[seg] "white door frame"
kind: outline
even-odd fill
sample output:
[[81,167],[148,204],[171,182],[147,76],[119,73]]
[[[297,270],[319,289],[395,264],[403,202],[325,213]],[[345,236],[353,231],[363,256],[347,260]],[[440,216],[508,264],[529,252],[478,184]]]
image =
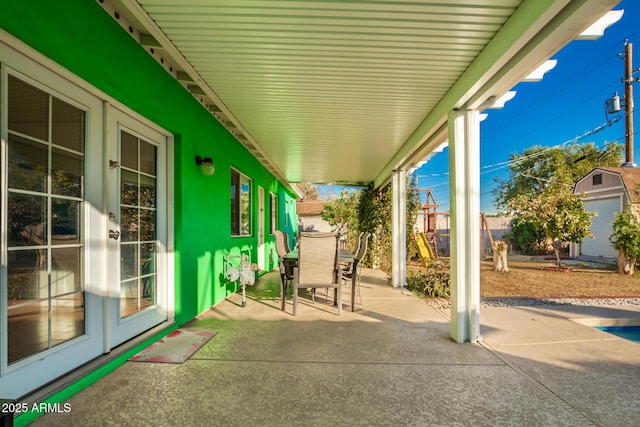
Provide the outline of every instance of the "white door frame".
[[[131,114],[107,105],[105,174],[107,175],[105,191],[107,199],[106,208],[107,226],[103,233],[107,239],[107,254],[108,264],[112,266],[107,272],[107,287],[105,303],[105,351],[137,335],[170,318],[172,311],[169,295],[170,282],[168,274],[167,240],[169,235],[167,227],[168,216],[167,185],[167,145],[169,144],[167,134],[139,120]],[[120,132],[123,130],[157,146],[157,173],[156,202],[157,246],[156,251],[157,277],[157,291],[156,304],[140,312],[120,319],[120,239],[109,238],[110,231],[120,234],[120,168],[112,162],[120,163]]]
[[[98,230],[101,235],[103,229],[102,204],[103,178],[101,174],[91,174],[91,170],[100,170],[102,165],[103,105],[99,98],[32,59],[25,56],[0,40],[0,94],[6,94],[8,73],[86,112],[85,177],[85,193],[83,202],[82,227],[84,235],[83,284],[85,300],[85,334],[53,347],[8,365],[7,342],[4,338],[8,327],[7,297],[5,292],[0,292],[0,396],[11,398],[16,398],[40,386],[102,354],[103,287],[106,267],[102,244],[92,238]],[[0,133],[2,157],[4,163],[7,157],[6,143],[8,139],[6,95],[0,108],[0,122],[3,126]],[[4,266],[7,258],[6,239],[6,228],[0,223],[0,237],[3,241],[0,257]],[[2,206],[7,206],[6,176],[2,176],[0,190]],[[0,267],[0,287],[7,289],[6,267]],[[6,167],[3,163],[2,173],[6,175]]]

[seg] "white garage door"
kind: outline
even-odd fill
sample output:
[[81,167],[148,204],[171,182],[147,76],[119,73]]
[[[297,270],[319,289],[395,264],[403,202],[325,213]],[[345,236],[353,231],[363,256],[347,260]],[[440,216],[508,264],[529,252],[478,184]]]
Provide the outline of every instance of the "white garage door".
[[614,214],[620,212],[621,206],[620,197],[585,201],[584,206],[589,211],[597,211],[598,216],[592,218],[592,222],[591,231],[595,238],[587,238],[583,240],[581,247],[581,255],[594,256],[612,258],[616,258],[617,254],[615,250],[610,244],[609,237],[612,233],[613,229],[611,224],[614,219]]

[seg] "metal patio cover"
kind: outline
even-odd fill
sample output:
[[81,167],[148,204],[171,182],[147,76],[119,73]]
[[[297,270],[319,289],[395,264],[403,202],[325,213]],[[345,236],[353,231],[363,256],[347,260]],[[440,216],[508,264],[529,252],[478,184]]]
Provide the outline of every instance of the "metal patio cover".
[[280,0],[114,0],[113,6],[120,12],[122,25],[152,54],[276,176],[286,182],[342,183],[373,182],[377,185],[387,182],[393,170],[416,163],[446,140],[446,115],[454,108],[482,109],[488,99],[501,96],[610,9],[618,2],[609,0],[532,0],[350,1],[328,0],[304,1]]

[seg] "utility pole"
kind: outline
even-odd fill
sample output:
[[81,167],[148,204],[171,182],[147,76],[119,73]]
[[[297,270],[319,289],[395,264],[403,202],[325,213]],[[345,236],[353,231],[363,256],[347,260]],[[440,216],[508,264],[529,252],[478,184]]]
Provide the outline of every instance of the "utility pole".
[[625,40],[624,66],[625,70],[624,78],[625,94],[624,110],[625,116],[625,162],[622,166],[631,167],[635,167],[634,158],[634,140],[633,117],[634,108],[633,95],[633,87],[632,85],[635,80],[633,76],[634,71],[632,65],[632,44]]

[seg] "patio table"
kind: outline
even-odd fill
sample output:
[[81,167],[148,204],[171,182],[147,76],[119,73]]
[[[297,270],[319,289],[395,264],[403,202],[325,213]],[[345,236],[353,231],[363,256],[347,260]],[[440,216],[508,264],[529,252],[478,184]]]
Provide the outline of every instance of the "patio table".
[[[355,289],[357,277],[356,273],[358,264],[358,261],[351,251],[344,249],[339,251],[339,262],[348,264],[352,264],[351,293],[351,299],[350,308],[351,312],[354,312],[354,305]],[[286,266],[294,267],[297,266],[298,256],[298,249],[297,247],[283,257],[283,260]],[[283,277],[281,281],[281,310],[285,310],[285,281]],[[334,304],[335,302],[335,295],[334,297]]]

